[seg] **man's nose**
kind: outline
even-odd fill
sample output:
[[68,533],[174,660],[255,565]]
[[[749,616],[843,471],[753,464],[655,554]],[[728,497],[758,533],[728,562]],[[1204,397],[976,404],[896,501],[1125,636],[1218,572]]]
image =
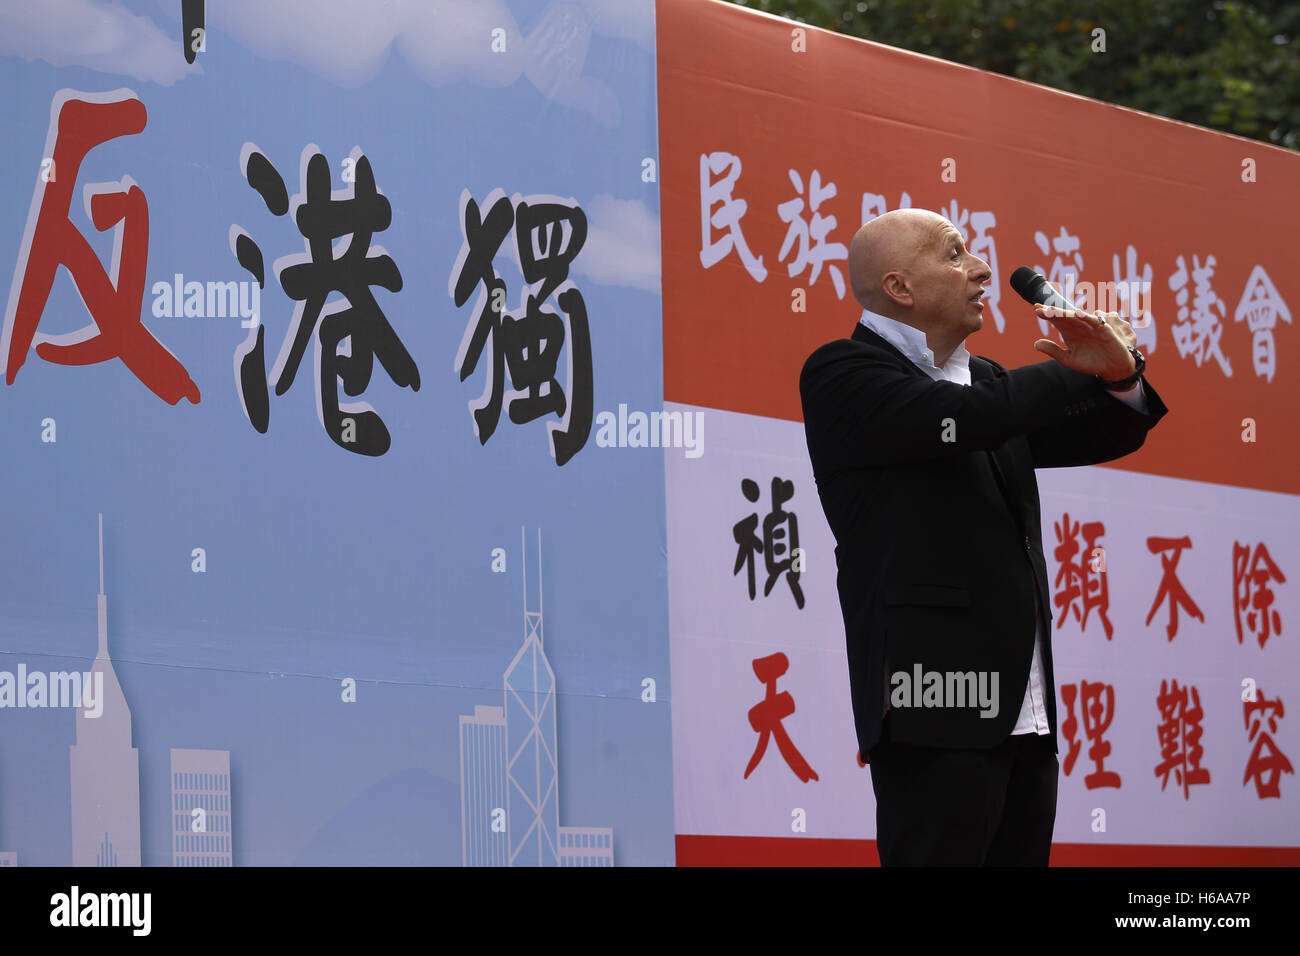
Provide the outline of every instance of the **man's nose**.
[[992,272],[990,266],[983,260],[978,257],[973,257],[975,261],[973,265],[973,277],[978,279],[981,284],[988,281],[992,278]]

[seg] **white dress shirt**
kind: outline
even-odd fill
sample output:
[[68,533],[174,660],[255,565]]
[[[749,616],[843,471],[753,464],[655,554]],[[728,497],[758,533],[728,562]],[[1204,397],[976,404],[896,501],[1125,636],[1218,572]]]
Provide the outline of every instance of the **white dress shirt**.
[[[967,386],[971,385],[970,354],[960,343],[943,367],[937,367],[925,333],[913,327],[865,309],[859,322],[883,338],[935,380],[944,380]],[[1041,649],[1044,638],[1037,590],[1035,587],[1036,629],[1029,679],[1017,722],[1011,734],[1036,733],[1042,735],[1050,734],[1044,698],[1045,686]],[[1146,414],[1147,406],[1140,379],[1133,387],[1121,392],[1112,391],[1108,394]],[[889,675],[886,675],[885,707],[888,711],[889,689]]]

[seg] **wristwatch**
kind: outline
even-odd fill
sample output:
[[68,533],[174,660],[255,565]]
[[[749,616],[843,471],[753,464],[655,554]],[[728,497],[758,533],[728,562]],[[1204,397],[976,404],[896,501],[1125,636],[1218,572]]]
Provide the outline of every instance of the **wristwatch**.
[[1098,379],[1107,390],[1121,390],[1129,388],[1141,378],[1145,368],[1145,359],[1142,353],[1132,346],[1127,346],[1135,361],[1135,369],[1133,373],[1124,379],[1116,382],[1107,382],[1098,375]]

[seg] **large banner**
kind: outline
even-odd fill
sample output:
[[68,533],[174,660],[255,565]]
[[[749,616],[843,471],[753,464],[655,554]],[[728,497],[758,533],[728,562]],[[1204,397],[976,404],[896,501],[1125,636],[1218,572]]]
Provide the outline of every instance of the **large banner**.
[[857,760],[833,550],[804,447],[796,379],[808,353],[854,328],[846,245],[861,222],[902,205],[942,211],[995,270],[983,328],[967,346],[1010,366],[1038,361],[1039,324],[1006,284],[1016,265],[1032,265],[1077,299],[1134,313],[1152,381],[1172,409],[1140,452],[1110,466],[1039,472],[1051,587],[1062,770],[1054,862],[1300,862],[1296,777],[1300,653],[1293,636],[1300,557],[1300,360],[1292,313],[1300,301],[1285,212],[1300,207],[1300,156],[806,27],[711,0],[470,0],[398,4],[333,0],[70,0],[54,19],[39,3],[0,9],[0,65],[8,146],[0,161],[0,259],[10,282],[0,334],[0,541],[0,866],[585,865],[875,861],[871,772]]
[[[802,362],[821,343],[849,336],[862,312],[848,286],[847,245],[860,224],[886,211],[915,205],[945,214],[993,270],[982,328],[966,346],[1011,368],[1045,359],[1032,344],[1049,330],[1007,285],[1016,266],[1031,265],[1081,304],[1130,314],[1154,384],[1171,409],[1139,452],[1109,466],[1038,472],[1052,600],[1062,770],[1053,862],[1300,862],[1299,724],[1285,712],[1300,699],[1300,647],[1294,639],[1300,554],[1300,341],[1291,312],[1300,307],[1300,278],[1290,263],[1291,212],[1300,207],[1300,158],[1295,154],[709,1],[661,0],[657,7],[663,226],[665,399],[669,408],[707,421],[708,453],[695,460],[670,452],[666,465],[678,862],[874,862],[874,796],[854,738],[833,545],[807,459],[797,383]],[[955,515],[951,547],[968,547]]]
[[0,346],[0,500],[0,865],[669,865],[674,863],[663,460],[658,450],[617,443],[619,410],[660,411],[662,384],[653,2],[647,1],[380,3],[334,0],[80,1],[57,5],[5,4],[0,16],[5,148],[0,167],[0,261],[11,278]]

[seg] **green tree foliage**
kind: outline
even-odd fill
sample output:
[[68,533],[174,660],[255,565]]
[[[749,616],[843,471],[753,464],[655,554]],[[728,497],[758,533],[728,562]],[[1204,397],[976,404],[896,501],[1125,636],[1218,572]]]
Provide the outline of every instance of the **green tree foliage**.
[[[833,30],[1128,107],[1300,151],[1300,55],[1295,38],[1300,25],[1300,3],[1290,0],[1198,2],[1187,0],[1029,0],[742,0],[729,2]],[[1105,52],[1095,52],[1099,30],[1104,30]]]

